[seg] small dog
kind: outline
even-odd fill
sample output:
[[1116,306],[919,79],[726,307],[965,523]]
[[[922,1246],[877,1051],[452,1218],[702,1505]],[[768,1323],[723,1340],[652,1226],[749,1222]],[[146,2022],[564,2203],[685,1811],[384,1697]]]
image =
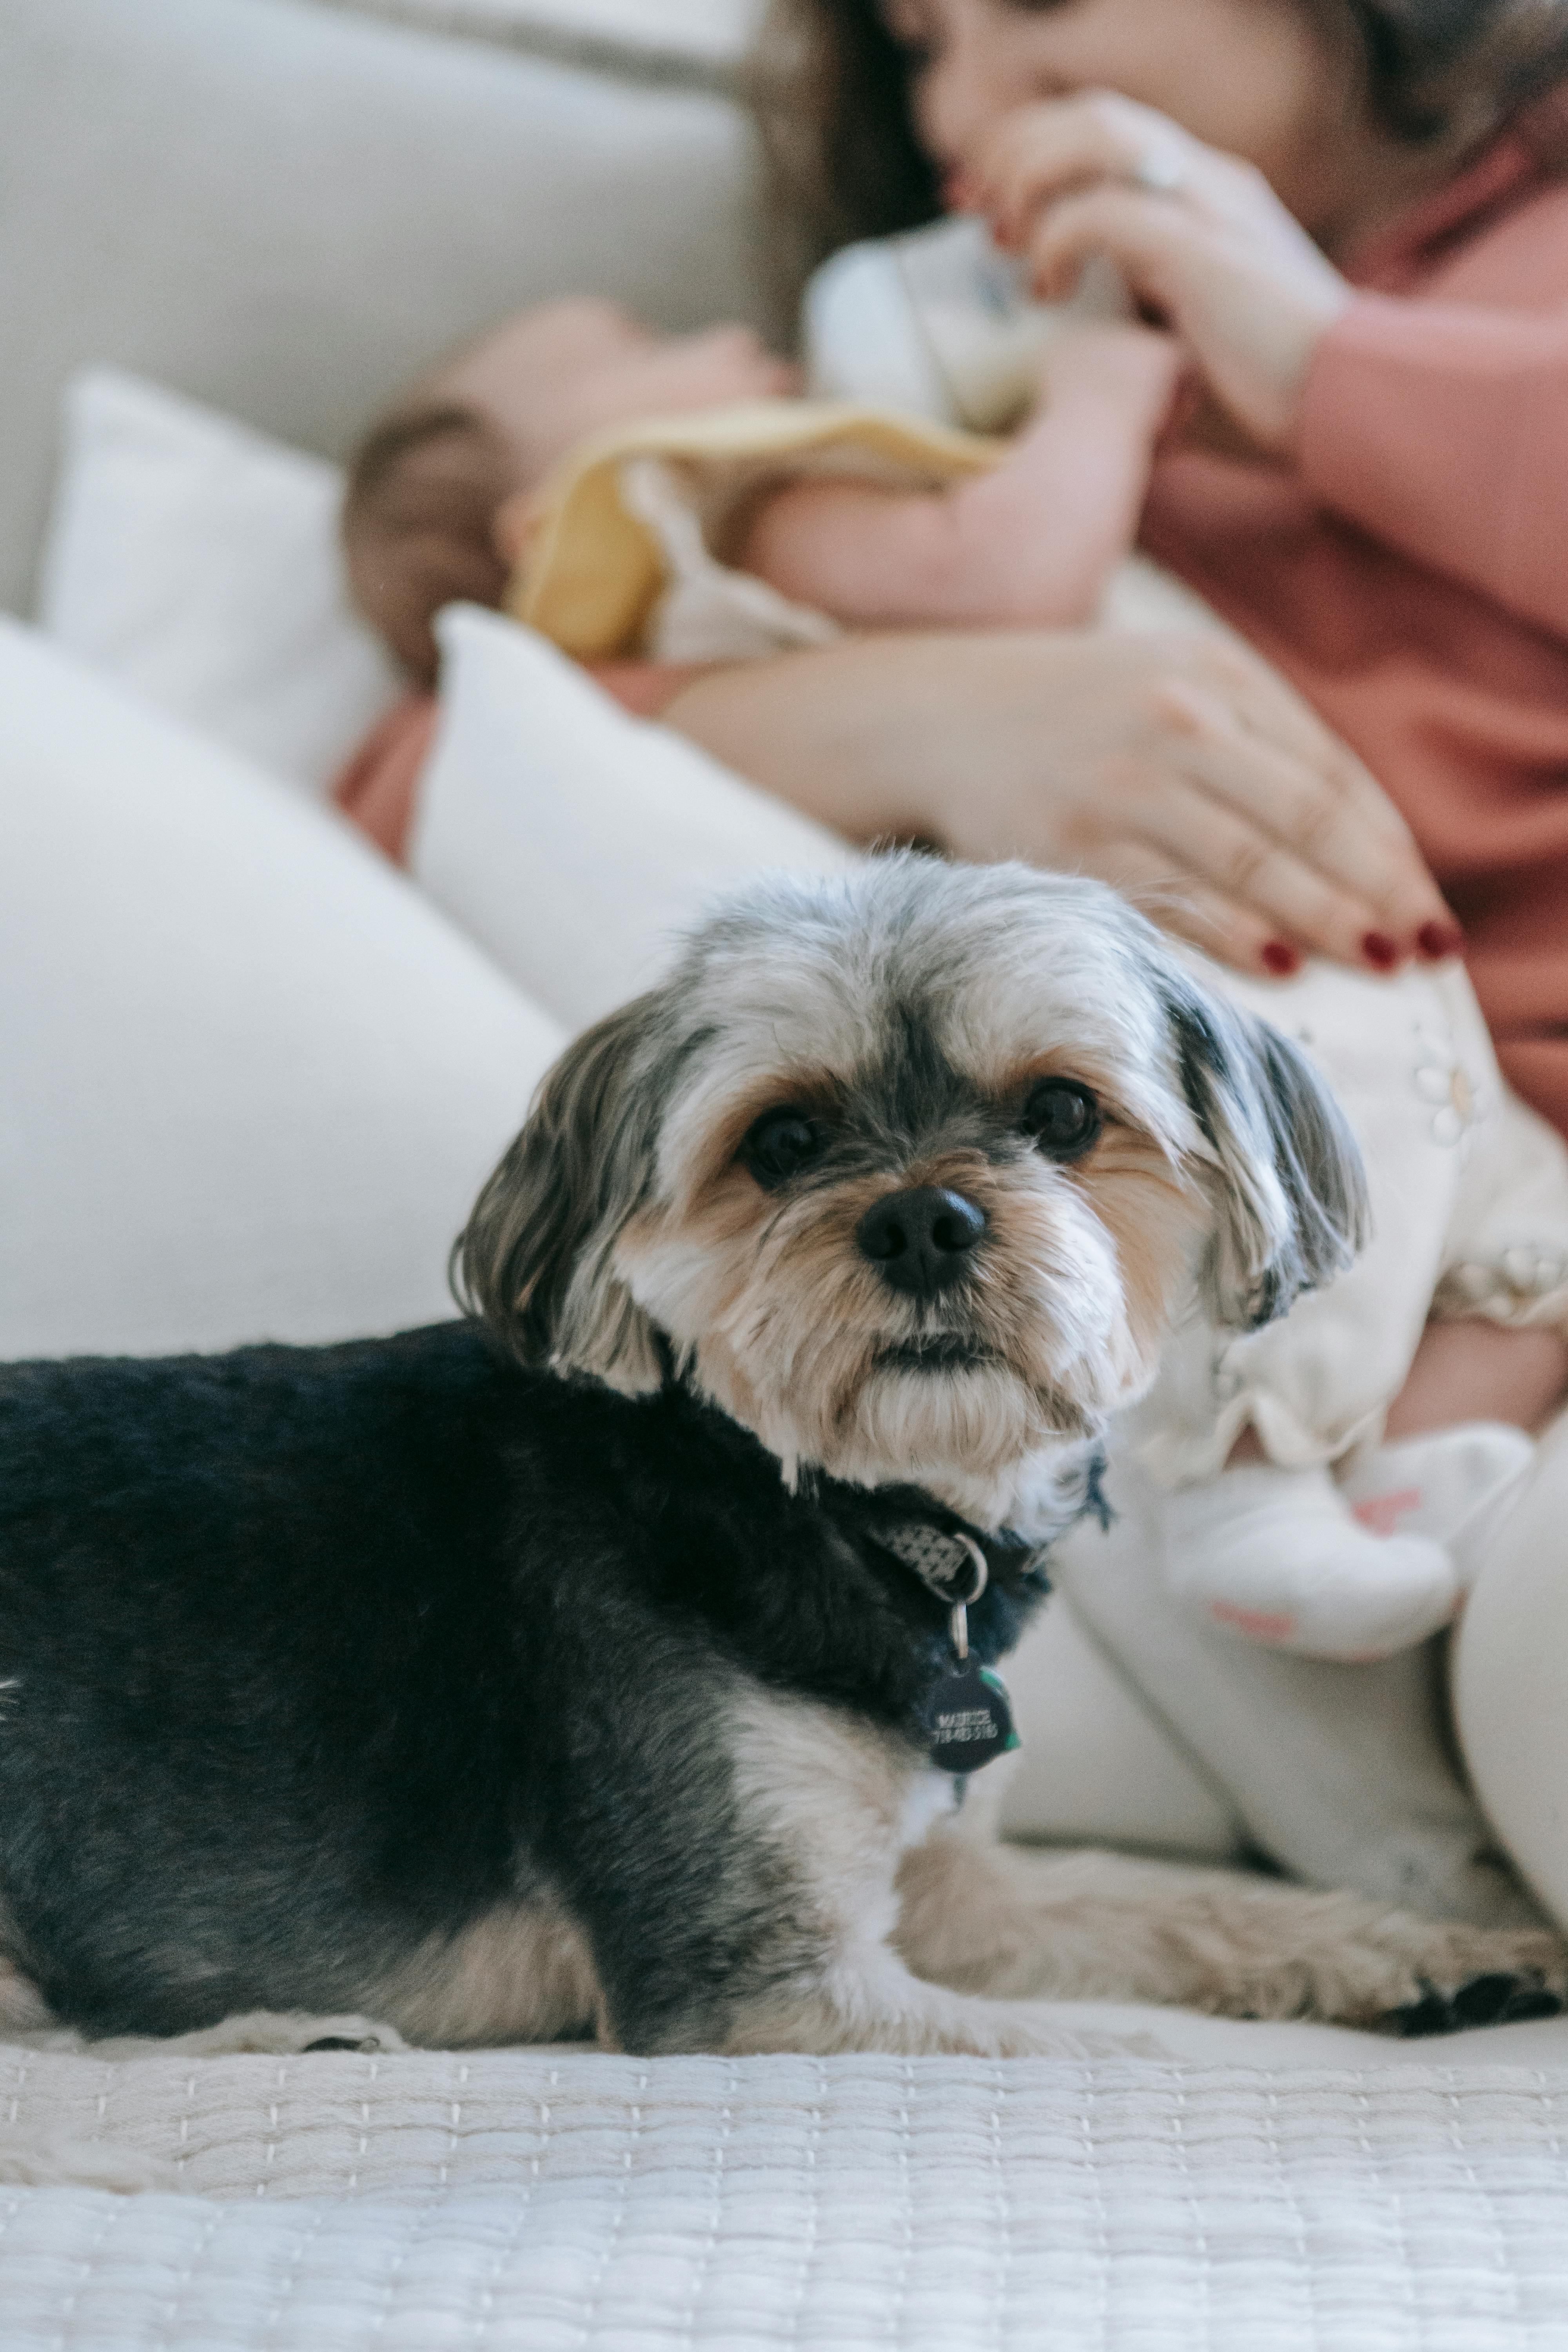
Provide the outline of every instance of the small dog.
[[847,882],[763,882],[695,930],[672,977],[571,1046],[479,1201],[457,1255],[471,1319],[379,1341],[174,1360],[28,1363],[0,1374],[0,1934],[16,1999],[90,2034],[189,2032],[239,2011],[361,2011],[435,2044],[596,2035],[629,2051],[1051,2051],[1063,2038],[1034,1997],[1181,1999],[1212,2009],[1376,2019],[1480,1977],[1562,1974],[1555,1938],[1433,1925],[1266,1881],[1086,1857],[1013,1858],[952,1833],[957,1771],[1007,1744],[992,1667],[1045,1591],[1040,1552],[1095,1497],[1100,1430],[1150,1381],[1169,1322],[1195,1283],[1221,1320],[1253,1326],[1344,1263],[1363,1221],[1360,1166],[1333,1105],[1295,1050],[1208,992],[1152,929],[1104,888],[1012,867],[966,871],[909,856],[871,863]]

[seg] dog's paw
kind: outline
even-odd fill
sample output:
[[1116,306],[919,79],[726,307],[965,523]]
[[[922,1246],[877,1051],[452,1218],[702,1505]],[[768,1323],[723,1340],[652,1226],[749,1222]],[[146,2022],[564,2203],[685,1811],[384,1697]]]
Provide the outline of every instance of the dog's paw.
[[1568,2008],[1568,1993],[1552,1989],[1539,1970],[1531,1969],[1518,1972],[1496,1971],[1479,1976],[1447,1991],[1430,1982],[1424,1985],[1418,2000],[1391,2011],[1382,2022],[1385,2031],[1404,2039],[1440,2036],[1475,2028],[1555,2017]]
[[230,2047],[305,2054],[322,2053],[385,2053],[405,2051],[409,2046],[398,2032],[384,2021],[355,2013],[322,2016],[262,2013],[231,2021],[218,2032],[237,2029],[248,2038],[229,2043]]
[[1350,2020],[1405,2039],[1555,2016],[1568,2007],[1568,1945],[1551,1929],[1487,1929],[1462,1923],[1426,1923],[1404,1919],[1391,1925],[1391,1940],[1402,1948],[1389,1954],[1394,1973],[1374,2011]]
[[1488,1929],[1462,1922],[1439,1922],[1371,1904],[1363,1897],[1282,1887],[1234,1916],[1230,1923],[1247,1931],[1235,1936],[1216,1982],[1195,1987],[1195,2005],[1256,2018],[1315,2020],[1399,2035],[1447,2032],[1478,2025],[1551,2015],[1568,2006],[1568,1945],[1550,1928]]
[[259,2011],[231,2016],[215,2026],[164,2039],[125,2035],[90,2044],[94,2056],[117,2059],[158,2053],[210,2057],[238,2054],[296,2055],[317,2050],[375,2053],[405,2051],[408,2046],[400,2034],[385,2022],[356,2014],[324,2015]]

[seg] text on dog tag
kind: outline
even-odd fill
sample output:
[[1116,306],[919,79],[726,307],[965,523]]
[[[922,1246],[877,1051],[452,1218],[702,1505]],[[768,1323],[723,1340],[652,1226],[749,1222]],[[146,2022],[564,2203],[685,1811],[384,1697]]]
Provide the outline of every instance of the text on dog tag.
[[998,1675],[971,1660],[948,1669],[935,1684],[925,1704],[924,1717],[932,1766],[941,1770],[957,1774],[971,1773],[1019,1745],[1005,1686]]

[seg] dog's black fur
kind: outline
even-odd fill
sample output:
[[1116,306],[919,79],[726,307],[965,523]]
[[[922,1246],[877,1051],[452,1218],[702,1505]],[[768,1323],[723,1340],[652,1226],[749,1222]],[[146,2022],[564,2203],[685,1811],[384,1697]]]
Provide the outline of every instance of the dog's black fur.
[[[315,1349],[258,1347],[222,1357],[26,1363],[0,1370],[0,1937],[60,2020],[94,2033],[181,2032],[247,2009],[363,2009],[400,1963],[518,1898],[552,1901],[586,1935],[605,2013],[570,2021],[637,2051],[718,2045],[733,2004],[792,1965],[789,1873],[738,1820],[719,1717],[738,1682],[826,1701],[923,1752],[920,1708],[948,1654],[944,1607],[874,1541],[889,1520],[962,1524],[927,1498],[819,1480],[794,1494],[760,1443],[673,1380],[647,1398],[519,1368],[474,1324],[450,1323],[383,1340]],[[1028,1552],[986,1539],[993,1581],[969,1621],[973,1651],[988,1662],[1010,1647],[1046,1586]]]

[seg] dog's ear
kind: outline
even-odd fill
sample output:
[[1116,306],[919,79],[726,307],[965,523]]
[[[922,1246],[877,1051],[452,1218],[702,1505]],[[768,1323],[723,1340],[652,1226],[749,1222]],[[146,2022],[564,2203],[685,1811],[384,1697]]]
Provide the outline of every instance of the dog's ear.
[[1345,1269],[1368,1235],[1368,1203],[1362,1156],[1336,1100],[1300,1050],[1268,1024],[1186,983],[1167,993],[1183,1093],[1214,1154],[1211,1186],[1215,1197],[1216,1228],[1203,1277],[1209,1305],[1219,1321],[1233,1328],[1256,1328],[1282,1314],[1300,1293],[1320,1286]]
[[619,1232],[651,1184],[656,1135],[648,1042],[660,996],[657,992],[627,1004],[583,1034],[547,1072],[521,1131],[489,1180],[453,1252],[452,1280],[460,1305],[477,1314],[523,1362],[590,1374],[627,1393],[646,1391],[661,1384],[663,1366],[654,1326],[612,1268]]

